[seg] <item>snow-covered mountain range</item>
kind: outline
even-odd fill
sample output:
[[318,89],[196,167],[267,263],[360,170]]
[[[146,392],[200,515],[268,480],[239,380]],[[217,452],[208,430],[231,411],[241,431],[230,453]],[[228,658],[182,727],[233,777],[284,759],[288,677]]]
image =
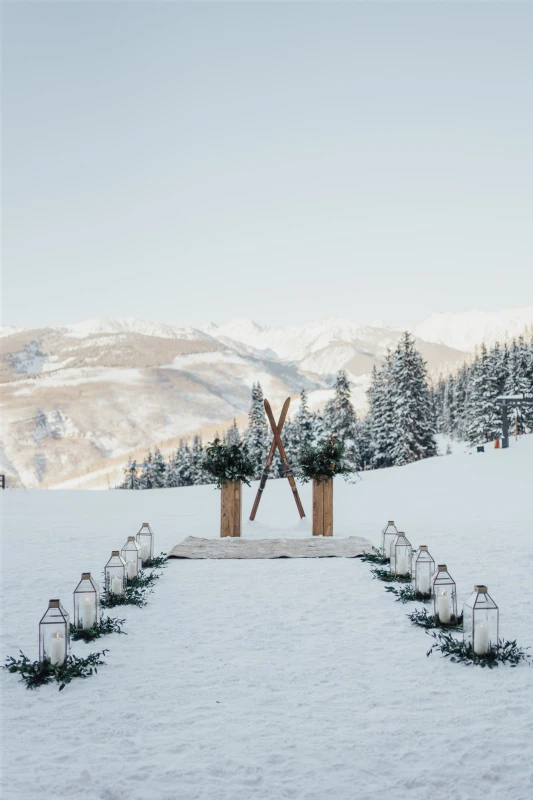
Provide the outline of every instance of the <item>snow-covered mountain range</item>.
[[52,486],[86,472],[99,471],[106,475],[107,465],[113,464],[116,473],[129,454],[138,457],[157,442],[167,451],[181,438],[200,430],[206,438],[229,423],[234,416],[244,425],[253,382],[260,381],[266,395],[276,404],[289,394],[296,398],[302,387],[309,389],[312,407],[321,407],[329,397],[334,374],[342,367],[352,380],[354,405],[364,412],[370,371],[409,327],[432,375],[449,372],[469,358],[474,346],[516,336],[533,323],[533,307],[515,310],[434,315],[419,325],[397,328],[380,323],[365,325],[334,318],[306,324],[264,327],[248,319],[237,319],[223,325],[177,326],[128,318],[93,319],[70,325],[37,329],[3,328],[1,376],[4,403],[3,418],[5,428],[1,455],[4,472],[26,486]]

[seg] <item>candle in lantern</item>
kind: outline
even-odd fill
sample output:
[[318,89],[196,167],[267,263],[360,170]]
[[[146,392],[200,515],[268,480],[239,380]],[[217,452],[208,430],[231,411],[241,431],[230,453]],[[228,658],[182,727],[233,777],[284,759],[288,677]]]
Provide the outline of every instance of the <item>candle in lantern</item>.
[[489,648],[489,628],[487,622],[480,621],[475,624],[474,635],[474,652],[478,655],[487,655]]
[[407,575],[408,571],[408,566],[407,547],[397,548],[397,558],[396,573],[401,576]]
[[49,659],[51,664],[56,665],[60,665],[64,663],[65,657],[64,637],[59,632],[50,637],[50,648]]
[[81,609],[82,627],[84,629],[88,629],[92,628],[95,623],[95,602],[90,596],[86,596],[83,604]]
[[150,545],[146,543],[142,543],[142,549],[141,553],[143,562],[149,559],[150,555]]
[[443,591],[438,595],[437,602],[437,610],[439,621],[444,624],[449,624],[451,617],[449,600],[448,597],[447,592]]
[[136,577],[137,575],[137,566],[135,562],[133,561],[128,561],[127,564],[127,575],[128,579],[132,579]]
[[430,577],[427,571],[424,570],[419,573],[418,578],[418,591],[422,594],[429,594],[430,592],[429,583]]
[[121,577],[117,576],[113,576],[111,580],[111,592],[116,595],[123,595],[123,582]]

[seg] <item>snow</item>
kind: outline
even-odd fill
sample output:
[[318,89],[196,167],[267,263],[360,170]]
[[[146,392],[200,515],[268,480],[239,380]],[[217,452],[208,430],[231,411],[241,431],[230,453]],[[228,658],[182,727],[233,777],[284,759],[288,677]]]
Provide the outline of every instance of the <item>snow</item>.
[[503,342],[524,332],[524,327],[533,325],[533,306],[516,309],[507,309],[491,312],[475,310],[459,313],[449,312],[433,314],[422,323],[408,328],[413,334],[424,341],[442,344],[461,350],[472,351],[483,342],[488,347],[498,341]]
[[147,336],[193,340],[200,339],[210,339],[211,337],[199,330],[188,326],[176,326],[136,319],[131,317],[112,317],[104,319],[91,319],[65,326],[55,326],[55,329],[61,331],[74,338],[84,338],[95,335],[109,333],[137,333]]
[[[533,793],[533,671],[526,666],[490,671],[456,665],[434,655],[426,659],[430,638],[406,620],[407,607],[395,602],[358,559],[322,559],[170,561],[145,609],[117,610],[126,620],[127,636],[108,636],[95,645],[73,644],[73,651],[81,655],[108,646],[107,665],[88,681],[76,681],[60,693],[52,685],[30,693],[7,672],[1,675],[4,704],[4,798],[23,800],[214,800],[325,800],[376,800],[385,796],[414,800],[444,796],[460,799],[527,800]],[[378,545],[382,526],[393,518],[415,544],[427,544],[438,563],[447,563],[463,603],[476,583],[486,583],[501,612],[501,634],[525,646],[533,644],[531,494],[533,435],[500,450],[430,459],[409,466],[367,473],[355,484],[335,483],[335,536],[361,535]],[[70,610],[72,591],[84,569],[98,577],[109,554],[148,519],[156,533],[156,550],[167,550],[188,535],[218,536],[220,494],[210,486],[146,492],[58,492],[10,490],[3,492],[4,550],[2,654],[37,656],[37,625],[50,597],[60,597]],[[300,522],[286,480],[268,483],[255,523],[243,524],[246,538],[308,537],[309,518]],[[243,511],[246,520],[256,488],[244,490]],[[310,487],[301,490],[304,507],[311,512]]]

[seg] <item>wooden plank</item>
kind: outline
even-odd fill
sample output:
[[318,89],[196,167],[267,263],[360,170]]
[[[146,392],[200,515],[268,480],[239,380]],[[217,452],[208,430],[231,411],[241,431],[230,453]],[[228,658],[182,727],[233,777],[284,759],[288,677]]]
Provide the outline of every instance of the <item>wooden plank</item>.
[[242,481],[231,482],[226,481],[221,488],[221,514],[220,537],[241,537],[242,508]]
[[313,502],[312,533],[313,536],[323,535],[324,523],[324,484],[313,480],[312,496]]
[[[275,453],[277,446],[276,438],[274,438],[271,444],[271,446],[261,478],[260,485],[256,494],[256,496],[249,520],[254,521],[257,512],[264,488],[265,488],[269,472]],[[280,434],[281,434],[283,428],[290,403],[290,397],[286,399],[279,418],[277,427]]]
[[231,513],[230,509],[231,503],[231,485],[229,482],[225,482],[221,488],[221,513],[220,536],[223,537],[232,536],[231,523]]
[[242,505],[242,483],[240,480],[231,484],[233,490],[232,499],[233,521],[233,531],[232,535],[235,537],[241,537]]
[[323,482],[324,491],[323,498],[323,536],[333,536],[333,478],[332,478]]

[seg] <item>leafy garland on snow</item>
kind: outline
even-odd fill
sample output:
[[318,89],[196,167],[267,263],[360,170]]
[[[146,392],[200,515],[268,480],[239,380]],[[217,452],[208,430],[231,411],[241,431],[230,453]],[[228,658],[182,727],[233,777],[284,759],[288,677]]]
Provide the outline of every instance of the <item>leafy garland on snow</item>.
[[431,599],[431,593],[424,594],[414,590],[412,582],[409,586],[405,586],[399,589],[391,586],[385,587],[386,591],[396,595],[396,601],[404,603],[411,601],[429,602]]
[[73,641],[83,641],[87,643],[108,634],[115,633],[126,635],[122,628],[125,622],[125,618],[121,620],[109,617],[102,619],[90,629],[86,629],[70,624],[70,636]]
[[345,450],[344,443],[333,434],[329,438],[320,440],[316,446],[311,445],[303,448],[297,474],[298,479],[304,484],[312,480],[319,482],[341,475],[347,477],[355,472],[355,468],[344,458]]
[[400,576],[393,573],[388,569],[372,568],[371,572],[374,578],[389,583],[393,582],[400,583],[411,583],[412,579],[410,575]]
[[435,651],[442,653],[443,657],[449,657],[451,662],[467,665],[477,665],[491,669],[504,662],[515,668],[521,662],[531,663],[531,656],[525,651],[531,648],[520,649],[515,640],[511,641],[498,640],[497,645],[491,647],[486,655],[477,655],[470,646],[461,641],[456,639],[449,633],[425,631],[436,641],[427,652],[428,657]]
[[167,553],[161,552],[159,556],[155,556],[150,558],[143,561],[143,568],[163,568],[167,566],[168,560]]
[[364,553],[360,558],[362,562],[371,563],[381,565],[385,565],[390,563],[390,559],[383,555],[383,550],[379,548],[372,547],[372,553]]
[[416,608],[414,611],[406,615],[414,625],[426,629],[433,629],[438,628],[444,630],[463,630],[463,615],[462,613],[456,618],[448,624],[440,622],[439,618],[428,613],[426,609],[419,611]]
[[203,470],[215,479],[216,485],[219,490],[225,482],[236,482],[241,480],[250,487],[250,478],[254,478],[256,471],[256,466],[246,443],[224,443],[215,438],[214,442],[208,444],[206,448],[206,455],[202,463]]
[[66,661],[60,665],[52,665],[49,660],[32,662],[20,651],[20,659],[16,659],[10,656],[6,658],[6,662],[3,668],[11,673],[20,673],[20,682],[24,682],[28,689],[34,689],[40,686],[54,682],[58,682],[60,691],[75,678],[87,678],[98,671],[97,667],[106,663],[103,659],[108,650],[102,650],[101,652],[93,653],[84,659],[73,655],[68,655]]

